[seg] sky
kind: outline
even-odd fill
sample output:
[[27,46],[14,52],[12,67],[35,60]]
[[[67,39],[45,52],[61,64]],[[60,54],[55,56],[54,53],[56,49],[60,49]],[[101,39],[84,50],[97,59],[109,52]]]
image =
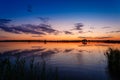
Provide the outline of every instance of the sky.
[[92,39],[111,40],[120,40],[120,0],[0,0],[0,40],[71,40]]

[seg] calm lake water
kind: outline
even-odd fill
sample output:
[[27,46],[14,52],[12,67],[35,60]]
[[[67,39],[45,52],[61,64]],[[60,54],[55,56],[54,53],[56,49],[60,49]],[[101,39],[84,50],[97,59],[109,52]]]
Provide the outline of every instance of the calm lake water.
[[59,75],[61,76],[61,80],[64,77],[69,77],[66,79],[71,80],[111,80],[111,77],[113,76],[110,76],[107,70],[107,60],[104,54],[107,49],[111,47],[120,49],[120,44],[116,44],[98,43],[89,43],[85,44],[79,43],[45,43],[47,44],[34,42],[30,43],[26,42],[8,42],[6,43],[0,43],[0,53],[2,58],[9,56],[12,59],[17,56],[23,57],[27,59],[30,59],[34,57],[36,62],[41,62],[41,61],[43,58],[46,62],[48,67],[57,67],[58,69]]

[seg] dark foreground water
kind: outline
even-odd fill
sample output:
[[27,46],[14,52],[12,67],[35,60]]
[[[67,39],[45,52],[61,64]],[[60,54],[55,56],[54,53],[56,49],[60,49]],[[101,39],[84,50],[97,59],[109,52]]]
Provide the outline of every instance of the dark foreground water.
[[107,68],[107,60],[104,54],[107,49],[111,47],[112,48],[116,48],[120,49],[120,44],[115,44],[97,43],[86,43],[88,44],[76,43],[39,43],[35,42],[35,43],[22,42],[17,43],[13,42],[13,43],[8,42],[6,43],[0,43],[0,58],[4,58],[10,56],[8,57],[12,60],[14,60],[14,58],[18,56],[21,57],[22,57],[28,60],[32,59],[34,56],[35,62],[40,62],[43,60],[45,61],[48,68],[49,70],[49,67],[57,67],[58,71],[59,77],[60,80],[116,80],[111,76],[113,75],[109,75],[109,72]]

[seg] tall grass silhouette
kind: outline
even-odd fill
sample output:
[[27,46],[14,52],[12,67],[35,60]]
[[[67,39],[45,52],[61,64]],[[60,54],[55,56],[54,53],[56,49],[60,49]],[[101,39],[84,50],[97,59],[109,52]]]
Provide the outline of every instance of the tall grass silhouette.
[[10,58],[4,58],[0,59],[0,80],[58,80],[58,73],[57,68],[53,69],[51,68],[49,72],[46,67],[46,62],[44,61],[41,62],[43,63],[36,62],[35,63],[34,58],[30,60],[29,64],[26,60],[27,59],[17,57],[15,60],[15,62],[11,61]]
[[120,50],[118,49],[114,49],[110,48],[106,51],[105,55],[107,59],[108,67],[108,71],[111,77],[118,79],[120,79]]

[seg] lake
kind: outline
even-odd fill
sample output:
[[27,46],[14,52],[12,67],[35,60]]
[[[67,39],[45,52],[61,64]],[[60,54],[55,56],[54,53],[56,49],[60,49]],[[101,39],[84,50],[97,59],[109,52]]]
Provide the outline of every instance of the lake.
[[19,56],[29,60],[34,57],[36,63],[37,62],[41,62],[43,59],[46,63],[48,68],[51,67],[57,67],[58,69],[58,73],[61,80],[63,80],[63,78],[65,78],[69,80],[112,80],[112,79],[114,80],[110,74],[109,76],[109,73],[107,69],[107,60],[105,55],[104,54],[108,48],[116,48],[120,49],[120,44],[104,43],[98,43],[90,42],[86,44],[80,43],[82,42],[72,43],[53,43],[31,42],[1,42],[0,45],[0,58],[4,58],[9,56],[9,58],[13,59],[13,61],[16,56]]

